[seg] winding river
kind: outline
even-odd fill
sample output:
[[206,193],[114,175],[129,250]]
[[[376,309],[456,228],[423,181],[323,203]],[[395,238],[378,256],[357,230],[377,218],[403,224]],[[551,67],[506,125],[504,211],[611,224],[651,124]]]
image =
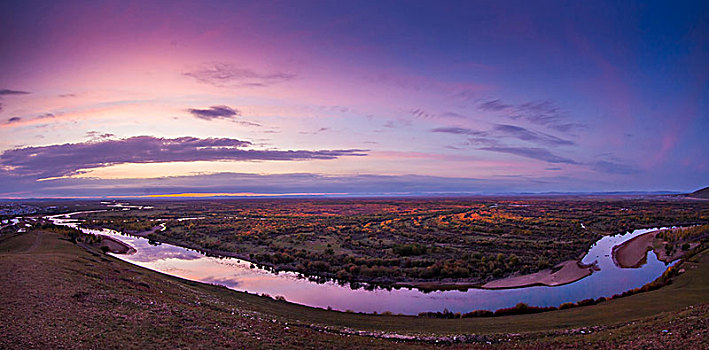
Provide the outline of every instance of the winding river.
[[421,312],[434,312],[446,309],[452,312],[468,312],[474,310],[494,310],[513,306],[521,302],[534,306],[557,306],[566,302],[574,302],[591,298],[608,297],[639,287],[654,280],[673,264],[660,261],[652,250],[648,252],[646,263],[638,268],[621,268],[614,263],[611,256],[613,247],[637,236],[657,229],[640,229],[624,234],[603,237],[592,245],[582,261],[585,265],[595,263],[599,270],[580,280],[564,285],[551,287],[541,286],[507,289],[477,289],[424,292],[417,289],[353,289],[348,285],[342,285],[335,282],[316,283],[291,272],[274,273],[260,268],[252,268],[249,261],[233,258],[221,258],[209,257],[190,249],[168,244],[151,245],[147,239],[124,235],[109,229],[96,230],[79,227],[80,222],[70,216],[77,213],[50,216],[46,218],[57,224],[81,229],[85,233],[100,234],[112,237],[132,246],[138,251],[129,255],[114,254],[116,258],[159,272],[191,280],[222,285],[234,290],[283,297],[288,301],[317,308],[331,308],[335,310],[371,313],[388,311],[397,314],[415,315]]

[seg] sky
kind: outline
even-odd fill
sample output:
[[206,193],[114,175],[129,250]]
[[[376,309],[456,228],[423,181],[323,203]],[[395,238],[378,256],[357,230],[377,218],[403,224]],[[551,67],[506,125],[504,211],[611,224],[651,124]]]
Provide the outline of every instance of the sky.
[[420,195],[630,191],[692,191],[709,185],[709,44],[709,2],[595,1],[22,1],[0,2],[0,198],[242,195],[247,196],[296,195]]

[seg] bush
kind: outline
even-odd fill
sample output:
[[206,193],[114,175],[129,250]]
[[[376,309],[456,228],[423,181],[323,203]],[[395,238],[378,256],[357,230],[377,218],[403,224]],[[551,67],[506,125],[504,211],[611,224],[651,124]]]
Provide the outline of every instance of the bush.
[[596,304],[596,301],[593,299],[583,299],[585,300],[578,301],[577,304],[579,306],[585,306],[592,305]]
[[482,317],[490,317],[494,316],[494,312],[487,310],[475,310],[470,312],[469,312],[462,315],[463,318]]
[[559,306],[559,310],[567,309],[572,308],[576,306],[574,303],[570,302],[565,302],[567,303],[564,303]]
[[515,307],[498,309],[494,314],[494,316],[501,316],[521,314],[529,314],[557,310],[557,308],[552,306],[550,307],[540,307],[530,306],[525,303],[518,303]]
[[401,256],[413,256],[422,255],[426,253],[427,249],[425,246],[418,244],[407,244],[403,245],[395,245],[392,250],[397,254]]

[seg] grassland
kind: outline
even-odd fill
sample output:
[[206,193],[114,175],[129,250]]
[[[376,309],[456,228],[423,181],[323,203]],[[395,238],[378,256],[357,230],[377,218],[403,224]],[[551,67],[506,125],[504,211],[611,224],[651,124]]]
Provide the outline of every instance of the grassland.
[[[682,265],[685,272],[674,278],[673,283],[661,289],[589,306],[538,314],[475,319],[434,319],[400,316],[350,314],[309,308],[263,297],[232,291],[222,287],[187,281],[137,267],[103,254],[97,249],[72,243],[60,235],[49,232],[34,231],[26,234],[7,234],[0,236],[0,308],[0,348],[162,348],[166,347],[205,348],[421,348],[435,346],[435,339],[446,342],[454,335],[464,335],[474,343],[449,343],[447,347],[473,347],[568,348],[591,347],[618,348],[662,348],[705,349],[709,343],[709,253],[703,251]],[[434,341],[397,341],[353,334],[358,331],[379,335],[409,335]]]

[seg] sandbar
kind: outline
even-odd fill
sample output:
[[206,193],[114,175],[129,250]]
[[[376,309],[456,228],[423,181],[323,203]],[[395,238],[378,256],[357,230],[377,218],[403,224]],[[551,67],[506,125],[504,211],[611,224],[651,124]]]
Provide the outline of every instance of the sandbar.
[[557,265],[552,269],[547,269],[531,274],[517,276],[513,276],[489,282],[483,285],[482,288],[493,289],[526,287],[537,285],[556,286],[570,283],[581,279],[591,274],[594,269],[593,265],[585,265],[576,260],[568,260]]
[[625,268],[637,268],[641,266],[646,262],[647,252],[653,249],[653,243],[657,234],[661,231],[655,230],[635,237],[617,246],[613,247],[612,254],[613,260],[618,267]]

